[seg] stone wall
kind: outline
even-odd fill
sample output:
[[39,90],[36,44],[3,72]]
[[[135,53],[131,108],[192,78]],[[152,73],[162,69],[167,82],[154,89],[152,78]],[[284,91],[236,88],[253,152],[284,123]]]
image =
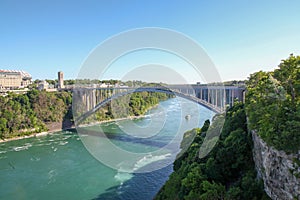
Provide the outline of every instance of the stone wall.
[[252,130],[252,136],[254,144],[253,155],[257,171],[259,176],[263,178],[265,190],[268,195],[273,199],[284,200],[293,199],[300,200],[300,150],[298,154],[288,155],[283,151],[279,151],[269,146]]

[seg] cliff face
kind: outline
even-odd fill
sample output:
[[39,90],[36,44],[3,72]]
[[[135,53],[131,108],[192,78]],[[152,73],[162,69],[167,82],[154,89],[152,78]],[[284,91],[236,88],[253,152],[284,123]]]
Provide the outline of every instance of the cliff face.
[[273,199],[287,200],[290,199],[300,199],[300,151],[296,154],[287,155],[284,151],[279,151],[269,146],[252,130],[252,135],[254,146],[253,151],[253,155],[257,171],[259,176],[263,178],[265,191]]

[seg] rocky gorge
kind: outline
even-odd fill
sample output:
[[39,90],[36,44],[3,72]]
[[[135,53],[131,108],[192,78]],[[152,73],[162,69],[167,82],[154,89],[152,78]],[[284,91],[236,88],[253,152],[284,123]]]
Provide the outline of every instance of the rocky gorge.
[[263,179],[265,192],[273,199],[300,199],[300,151],[295,154],[288,154],[283,151],[279,151],[276,149],[267,145],[257,134],[255,131],[252,131],[252,136],[254,145],[253,150],[253,157],[258,175],[259,177]]

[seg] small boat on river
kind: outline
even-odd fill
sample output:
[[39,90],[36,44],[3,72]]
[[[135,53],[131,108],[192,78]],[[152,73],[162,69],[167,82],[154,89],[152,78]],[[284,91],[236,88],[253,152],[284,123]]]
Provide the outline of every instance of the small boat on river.
[[186,115],[185,118],[187,120],[189,120],[191,117],[191,115]]

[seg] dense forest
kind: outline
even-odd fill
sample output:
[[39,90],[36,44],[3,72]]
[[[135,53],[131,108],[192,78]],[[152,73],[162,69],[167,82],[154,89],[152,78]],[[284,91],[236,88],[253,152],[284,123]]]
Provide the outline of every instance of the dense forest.
[[[63,91],[57,92],[50,92],[34,90],[30,90],[25,94],[19,94],[9,93],[6,97],[0,96],[0,138],[2,139],[20,136],[28,135],[33,133],[37,133],[48,130],[47,125],[54,123],[63,123],[66,121],[72,123],[73,119],[72,104],[72,93]],[[141,93],[135,93],[121,97],[107,104],[97,111],[91,118],[95,121],[100,121],[131,116],[138,116],[142,115],[153,106],[157,105],[160,101],[165,100],[171,96],[163,93],[157,93],[143,92]],[[90,118],[85,122],[92,122]]]
[[24,94],[19,94],[9,93],[6,97],[0,96],[0,138],[7,138],[41,132],[47,130],[46,123],[57,122],[62,122],[66,118],[72,118],[72,114],[71,109],[72,98],[71,93],[67,92],[54,92],[52,93],[44,91],[32,90]]
[[193,142],[183,154],[183,155],[176,160],[174,164],[174,170],[169,179],[157,195],[155,199],[167,199],[174,200],[179,199],[194,200],[199,199],[206,200],[229,199],[227,200],[244,199],[269,199],[264,192],[262,180],[257,179],[253,158],[252,160],[252,141],[250,133],[248,133],[247,128],[246,115],[243,103],[236,103],[233,107],[228,110],[226,114],[224,126],[218,142],[211,152],[204,158],[199,159],[199,148],[203,142],[209,126],[209,121],[206,121],[204,125],[201,129],[195,129],[189,132],[185,133],[184,140],[190,136],[186,135],[195,135]]
[[300,56],[289,55],[291,56],[280,63],[277,69],[271,72],[266,72],[260,71],[251,75],[249,79],[246,83],[247,87],[246,104],[246,109],[250,129],[256,130],[262,139],[267,142],[268,145],[273,146],[279,150],[283,150],[288,153],[297,152],[300,148],[300,133],[299,135],[300,126]]

